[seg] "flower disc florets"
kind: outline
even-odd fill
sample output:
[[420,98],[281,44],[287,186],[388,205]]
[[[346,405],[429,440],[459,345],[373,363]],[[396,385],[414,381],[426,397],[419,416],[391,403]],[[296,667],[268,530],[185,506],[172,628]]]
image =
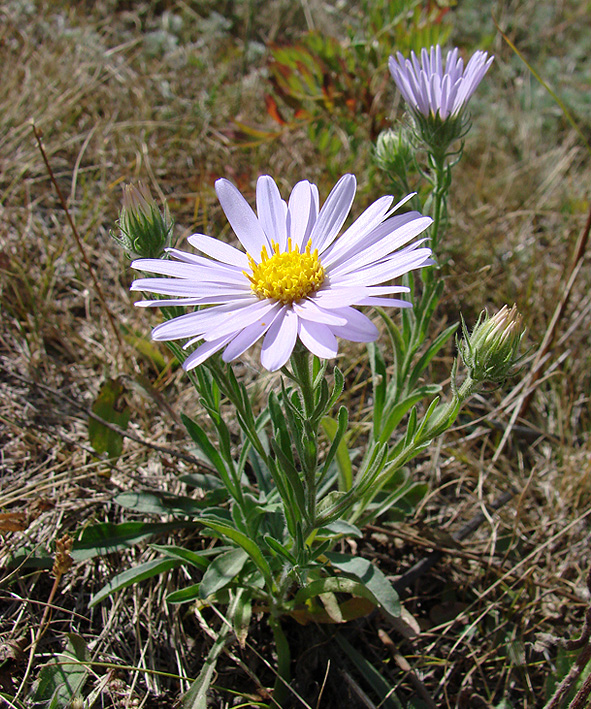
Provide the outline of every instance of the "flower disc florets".
[[282,253],[279,246],[276,242],[271,242],[273,251],[271,257],[267,253],[266,245],[261,248],[261,261],[258,265],[248,253],[248,258],[252,273],[244,272],[252,285],[252,289],[259,299],[266,298],[286,304],[297,303],[302,299],[318,290],[325,278],[325,273],[318,256],[318,248],[311,252],[311,241],[308,241],[305,251],[301,252],[297,246],[293,247],[291,237],[288,241],[288,250]]

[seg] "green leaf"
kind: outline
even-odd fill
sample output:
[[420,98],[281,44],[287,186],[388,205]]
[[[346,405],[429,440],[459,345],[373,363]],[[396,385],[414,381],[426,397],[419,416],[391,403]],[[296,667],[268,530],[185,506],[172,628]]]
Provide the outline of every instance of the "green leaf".
[[201,599],[205,599],[226,586],[239,574],[248,558],[248,554],[242,549],[238,548],[229,551],[219,555],[212,561],[203,576],[200,586],[199,594]]
[[[352,465],[346,438],[343,433],[337,445],[336,452],[336,461],[339,474],[339,491],[345,492],[351,489],[353,478]],[[327,416],[321,420],[321,425],[329,440],[334,441],[339,431],[340,419],[339,422],[332,418]]]
[[375,603],[375,597],[367,587],[360,581],[343,576],[331,576],[313,581],[298,591],[294,599],[294,604],[299,605],[304,604],[307,600],[321,595],[325,593],[345,593],[366,598]]
[[215,671],[217,660],[229,638],[231,627],[228,623],[222,623],[217,638],[211,648],[200,672],[197,678],[193,683],[188,691],[181,699],[181,705],[182,709],[208,709],[207,693]]
[[335,552],[327,552],[326,556],[332,565],[340,570],[357,578],[373,595],[377,603],[386,614],[396,618],[400,616],[401,612],[398,594],[381,571],[369,561],[365,559]]
[[161,553],[170,558],[178,559],[184,562],[205,571],[210,564],[210,560],[197,553],[185,548],[173,545],[163,545],[151,544],[149,547]]
[[231,593],[231,600],[228,609],[228,615],[241,648],[244,649],[252,615],[252,598],[246,589],[240,588]]
[[189,516],[197,515],[201,513],[205,505],[203,500],[196,500],[190,497],[180,496],[158,491],[140,491],[136,492],[126,492],[118,495],[112,500],[117,504],[126,509],[138,512],[152,514],[181,514]]
[[[109,379],[103,384],[95,401],[92,406],[92,412],[107,422],[115,424],[125,430],[128,425],[131,412],[124,399],[125,389],[120,380]],[[90,443],[95,451],[100,454],[107,453],[112,460],[118,458],[121,454],[123,446],[123,438],[121,434],[112,430],[99,421],[93,418],[89,418],[88,429]]]
[[178,479],[182,482],[193,488],[205,490],[215,490],[224,488],[222,481],[214,475],[201,473],[193,473],[180,476]]
[[438,393],[442,388],[438,385],[426,385],[416,390],[393,407],[388,414],[384,423],[381,431],[377,432],[379,435],[378,440],[384,443],[388,441],[396,427],[410,408],[427,396],[431,396]]
[[330,398],[326,406],[326,412],[328,413],[333,407],[340,396],[344,388],[344,376],[340,370],[336,365],[334,368],[334,383]]
[[363,535],[360,529],[356,526],[344,520],[336,520],[328,524],[318,530],[317,538],[322,538],[330,536],[332,539],[335,536],[344,536],[361,538]]
[[185,528],[196,528],[197,522],[179,522],[154,523],[140,522],[129,522],[120,524],[102,523],[87,527],[83,530],[78,540],[75,541],[71,554],[75,561],[83,561],[98,555],[104,555],[124,548],[128,548],[139,541],[156,534],[163,533]]
[[445,330],[430,344],[428,348],[419,359],[413,368],[408,381],[408,388],[412,389],[420,376],[434,357],[446,343],[455,332],[458,326],[458,322]]
[[200,583],[196,583],[182,589],[170,593],[165,597],[166,602],[173,604],[179,604],[193,601],[200,598]]
[[340,634],[336,634],[335,638],[338,644],[353,663],[357,669],[380,698],[380,702],[379,706],[383,709],[402,709],[403,706],[394,693],[394,688],[390,686],[381,673]]
[[50,569],[53,567],[54,559],[53,555],[45,548],[41,546],[23,546],[8,556],[5,562],[6,567],[10,569],[20,568],[24,570],[27,569]]
[[43,666],[41,670],[33,692],[33,698],[35,702],[47,701],[49,706],[66,707],[71,705],[72,699],[79,696],[88,676],[89,670],[86,664],[90,658],[84,639],[77,634],[69,633],[67,643],[64,652],[53,656],[48,663]]
[[89,607],[93,607],[113,593],[126,587],[170,570],[179,566],[182,562],[177,559],[156,559],[141,564],[125,571],[117,575],[110,581],[97,593],[90,600]]
[[232,527],[221,522],[202,518],[199,522],[207,527],[216,531],[238,544],[250,557],[262,573],[269,587],[272,585],[271,572],[268,562],[264,557],[255,541],[254,541],[241,532]]
[[184,414],[181,414],[181,418],[189,434],[194,442],[200,449],[212,465],[213,465],[224,481],[228,475],[228,472],[225,464],[219,453],[210,441],[204,430],[193,420]]
[[269,535],[265,535],[263,538],[265,542],[270,549],[278,554],[282,557],[289,563],[294,566],[298,563],[295,558],[287,548],[277,540]]
[[374,437],[381,428],[381,422],[386,396],[388,379],[387,375],[386,366],[382,355],[375,343],[369,343],[367,348],[372,372],[373,410],[373,422]]

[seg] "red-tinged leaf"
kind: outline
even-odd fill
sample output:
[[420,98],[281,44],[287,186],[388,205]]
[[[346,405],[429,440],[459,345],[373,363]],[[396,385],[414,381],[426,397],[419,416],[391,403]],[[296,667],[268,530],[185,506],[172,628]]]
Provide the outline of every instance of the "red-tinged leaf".
[[281,125],[286,125],[286,122],[279,110],[276,102],[273,97],[266,93],[265,98],[265,103],[267,112],[271,118]]

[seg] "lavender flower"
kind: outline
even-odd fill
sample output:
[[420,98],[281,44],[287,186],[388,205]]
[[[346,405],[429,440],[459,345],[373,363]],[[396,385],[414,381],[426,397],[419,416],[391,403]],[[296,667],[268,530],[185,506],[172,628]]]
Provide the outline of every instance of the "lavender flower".
[[441,46],[430,47],[429,53],[425,48],[421,52],[421,63],[415,53],[411,51],[411,59],[405,59],[399,51],[397,57],[389,56],[389,69],[398,88],[412,111],[426,117],[439,116],[442,120],[459,115],[466,105],[490,66],[494,58],[483,51],[477,51],[470,59],[465,69],[456,47],[448,52],[445,62],[445,69],[442,60]]
[[261,175],[256,186],[257,216],[234,185],[224,178],[215,182],[218,198],[231,226],[246,252],[204,234],[189,236],[189,243],[209,258],[171,248],[167,251],[175,260],[139,259],[131,265],[140,271],[164,275],[168,278],[141,278],[132,283],[132,290],[168,295],[175,299],[139,302],[144,306],[207,306],[158,325],[153,331],[153,340],[189,339],[185,347],[201,342],[182,365],[187,370],[197,366],[224,347],[223,361],[231,362],[264,336],[260,362],[270,371],[278,370],[288,361],[298,338],[309,351],[321,358],[334,358],[338,350],[337,337],[359,342],[371,342],[379,336],[376,326],[354,306],[410,306],[409,302],[389,297],[410,290],[390,282],[410,271],[431,264],[430,249],[420,245],[426,240],[410,242],[428,227],[432,220],[415,212],[392,216],[393,212],[411,197],[405,198],[392,209],[393,196],[383,196],[375,202],[336,240],[350,210],[356,190],[356,178],[347,174],[340,179],[319,211],[318,187],[305,180],[295,185],[288,202],[283,201],[273,178]]

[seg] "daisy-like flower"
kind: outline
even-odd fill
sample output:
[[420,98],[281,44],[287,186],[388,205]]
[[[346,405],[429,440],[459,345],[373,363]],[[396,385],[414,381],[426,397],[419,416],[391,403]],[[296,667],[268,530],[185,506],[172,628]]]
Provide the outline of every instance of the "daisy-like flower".
[[413,51],[410,60],[405,58],[400,52],[389,58],[389,68],[396,85],[412,111],[426,117],[437,116],[443,120],[460,114],[489,68],[494,58],[483,51],[477,51],[470,59],[465,68],[457,48],[448,52],[444,65],[442,58],[441,46],[437,46],[421,50],[421,62]]
[[355,176],[347,174],[340,179],[319,211],[318,187],[305,180],[295,186],[287,203],[281,198],[277,185],[269,175],[258,178],[256,193],[258,217],[235,186],[226,179],[217,180],[215,188],[222,207],[245,252],[209,236],[196,233],[187,239],[205,257],[170,248],[168,260],[138,259],[131,264],[136,270],[163,275],[167,278],[139,278],[130,288],[175,297],[137,303],[144,306],[206,306],[158,325],[152,332],[153,340],[188,339],[185,348],[201,343],[182,364],[189,371],[223,348],[223,361],[235,360],[263,336],[261,363],[267,370],[276,371],[288,361],[298,338],[309,351],[321,358],[335,358],[338,350],[337,337],[365,343],[377,339],[378,330],[368,317],[352,306],[410,306],[409,302],[389,297],[410,290],[400,285],[391,285],[391,281],[410,271],[431,264],[431,250],[415,239],[433,220],[416,212],[391,216],[410,196],[392,208],[393,196],[384,196],[372,204],[340,237],[336,238],[348,215],[356,190]]
[[450,116],[457,116],[465,106],[488,70],[494,59],[482,51],[475,52],[464,70],[464,61],[458,54],[457,47],[448,52],[444,66],[441,54],[441,48],[438,44],[429,51],[422,49],[420,63],[415,53],[411,52],[410,59],[405,59],[400,52],[389,59],[390,72],[400,92],[412,110],[424,116],[439,116],[443,121]]

